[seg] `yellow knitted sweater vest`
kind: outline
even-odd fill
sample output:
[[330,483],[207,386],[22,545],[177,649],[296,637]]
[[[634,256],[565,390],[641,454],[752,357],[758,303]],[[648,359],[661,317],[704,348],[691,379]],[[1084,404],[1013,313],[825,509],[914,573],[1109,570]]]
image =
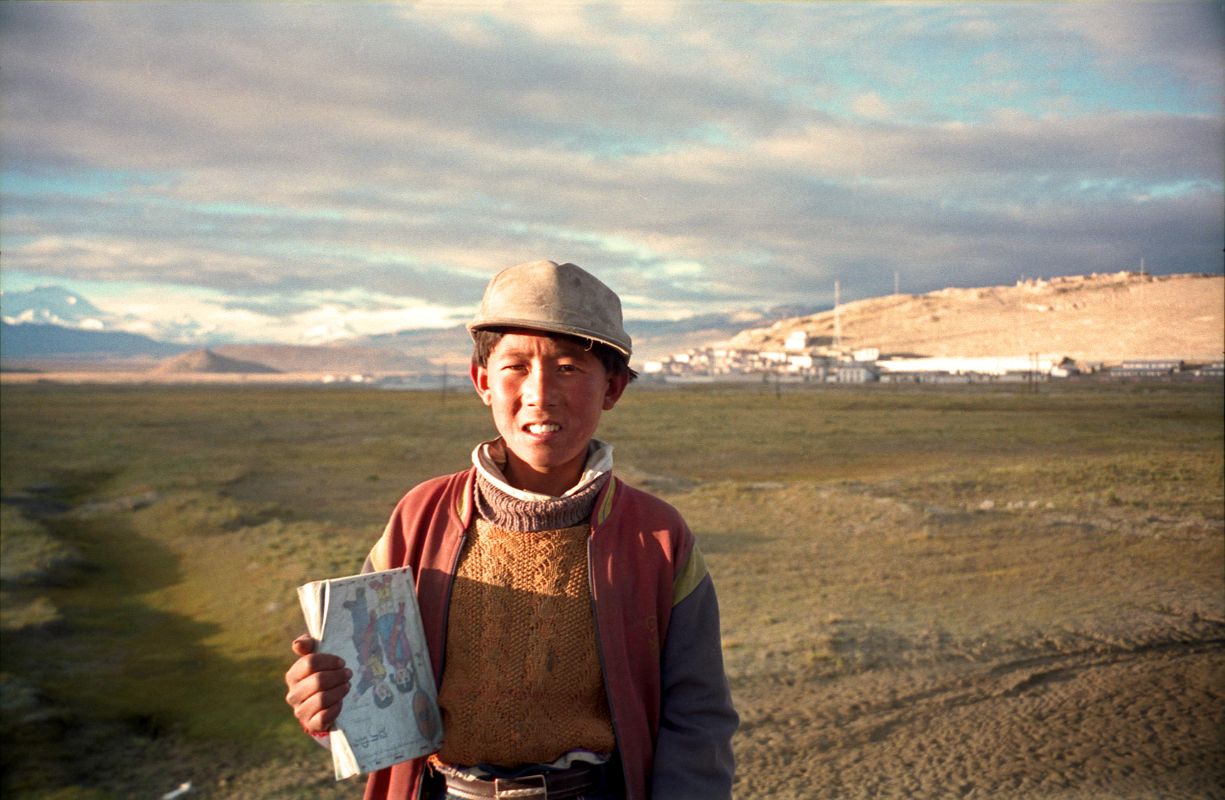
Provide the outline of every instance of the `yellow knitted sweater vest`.
[[453,765],[493,764],[503,766],[552,762],[568,751],[581,748],[601,753],[613,752],[615,743],[597,648],[589,587],[586,544],[590,526],[584,524],[559,530],[527,532],[506,531],[478,517],[472,525],[460,561],[450,603],[445,668],[439,697],[446,739],[438,757]]

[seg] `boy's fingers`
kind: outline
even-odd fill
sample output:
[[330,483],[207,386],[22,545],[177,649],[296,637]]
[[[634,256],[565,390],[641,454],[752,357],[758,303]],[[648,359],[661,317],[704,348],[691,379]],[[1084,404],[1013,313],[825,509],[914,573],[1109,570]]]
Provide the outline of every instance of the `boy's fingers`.
[[287,700],[294,709],[294,713],[305,729],[314,732],[327,731],[340,713],[343,699],[349,689],[349,684],[346,682],[331,689],[313,694],[301,702],[295,703],[287,696]]
[[319,733],[327,730],[324,717],[323,710],[315,697],[311,700],[295,707],[294,712],[300,723],[307,731]]
[[347,693],[349,689],[348,675],[344,671],[328,674],[327,678],[321,679],[317,674],[290,687],[285,697],[285,702],[295,709],[295,714],[301,716],[303,711],[308,712],[307,716],[342,699]]
[[287,686],[292,687],[316,674],[333,672],[345,670],[344,660],[335,655],[319,653],[309,653],[296,660],[286,673],[285,677]]
[[347,692],[348,682],[352,676],[352,672],[344,668],[321,671],[311,671],[300,676],[296,676],[293,669],[285,676],[288,689],[286,700],[290,705],[296,706],[304,702],[310,697],[333,690],[339,687],[343,687],[343,692]]
[[322,708],[322,713],[327,716],[329,723],[338,714],[341,708],[343,699],[347,694],[350,688],[348,682],[346,682],[323,692],[319,696]]
[[339,714],[340,707],[337,705],[324,708],[309,718],[303,725],[308,731],[321,733],[331,730],[332,726]]
[[292,643],[291,646],[295,654],[299,656],[306,655],[314,651],[315,645],[314,639],[307,634],[303,634],[295,639]]
[[315,655],[305,655],[297,660],[285,675],[285,686],[289,686],[289,692],[285,699],[291,704],[303,701],[308,697],[347,684],[353,675],[353,670],[345,669],[342,660],[331,655],[327,658],[337,663],[336,669],[314,669],[310,664]]
[[332,726],[339,714],[339,707],[334,706],[324,710],[311,720],[320,726],[320,731],[330,731]]

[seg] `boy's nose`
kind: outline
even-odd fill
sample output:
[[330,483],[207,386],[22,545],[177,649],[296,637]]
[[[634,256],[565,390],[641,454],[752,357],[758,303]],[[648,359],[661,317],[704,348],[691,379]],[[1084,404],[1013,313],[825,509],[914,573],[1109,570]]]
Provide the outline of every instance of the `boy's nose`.
[[542,369],[532,369],[523,384],[524,399],[531,405],[540,406],[548,405],[552,399],[552,382],[546,371]]

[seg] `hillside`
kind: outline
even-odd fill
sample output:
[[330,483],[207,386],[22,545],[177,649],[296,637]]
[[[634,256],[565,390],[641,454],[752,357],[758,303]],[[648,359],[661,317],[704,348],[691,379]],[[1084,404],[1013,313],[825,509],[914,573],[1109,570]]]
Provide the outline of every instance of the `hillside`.
[[397,373],[427,370],[430,366],[427,358],[387,348],[347,346],[319,346],[260,344],[227,344],[212,348],[217,354],[230,358],[256,362],[267,365],[281,372]]
[[1126,359],[1176,358],[1191,361],[1219,361],[1225,348],[1225,277],[1218,275],[1151,276],[1125,272],[1024,281],[1014,286],[946,289],[922,295],[894,295],[846,303],[837,310],[784,320],[769,327],[744,330],[727,342],[729,346],[758,349],[781,349],[786,336],[796,330],[805,330],[814,344],[833,348],[838,326],[843,349],[879,348],[881,353],[947,357],[1024,356],[1033,353],[1061,354],[1082,361],[1116,363]]
[[152,370],[154,374],[267,374],[279,371],[261,363],[225,357],[210,350],[204,349],[183,354],[166,360]]

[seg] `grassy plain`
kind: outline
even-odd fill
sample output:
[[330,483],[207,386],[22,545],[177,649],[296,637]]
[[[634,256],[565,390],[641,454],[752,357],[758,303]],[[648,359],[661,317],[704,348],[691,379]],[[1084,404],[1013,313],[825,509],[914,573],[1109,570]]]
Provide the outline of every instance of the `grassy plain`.
[[[600,435],[616,444],[619,472],[677,505],[695,530],[720,591],[728,671],[742,719],[737,797],[967,796],[1225,796],[1225,583],[1222,388],[1218,385],[1046,387],[1038,395],[992,388],[793,388],[633,389],[605,421]],[[398,496],[420,479],[466,466],[470,446],[493,433],[486,411],[473,396],[344,388],[6,385],[0,395],[2,512],[0,695],[4,796],[60,798],[155,797],[189,780],[197,797],[357,797],[355,783],[333,785],[326,757],[297,730],[282,699],[289,640],[302,628],[292,589],[305,580],[356,570]]]

